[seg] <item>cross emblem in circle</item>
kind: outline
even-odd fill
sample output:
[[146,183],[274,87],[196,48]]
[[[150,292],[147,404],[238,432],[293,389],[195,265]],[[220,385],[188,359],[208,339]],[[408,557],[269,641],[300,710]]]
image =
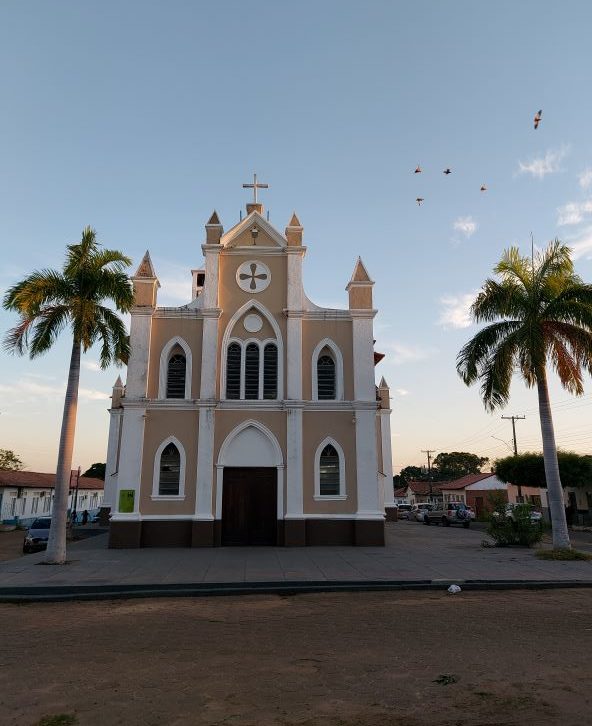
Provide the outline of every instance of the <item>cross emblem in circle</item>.
[[237,280],[243,290],[257,292],[266,288],[269,283],[270,277],[269,272],[265,266],[256,262],[243,263],[239,270]]

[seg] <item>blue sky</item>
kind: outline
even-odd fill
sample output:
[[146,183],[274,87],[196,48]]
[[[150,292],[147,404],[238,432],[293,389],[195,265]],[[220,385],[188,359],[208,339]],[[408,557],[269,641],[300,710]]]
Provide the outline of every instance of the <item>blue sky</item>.
[[[585,1],[556,4],[535,2],[298,2],[56,2],[1,3],[0,8],[0,137],[2,165],[0,180],[1,291],[31,269],[60,265],[65,245],[78,239],[85,224],[93,225],[104,245],[122,249],[137,261],[149,247],[162,283],[160,302],[181,305],[190,293],[190,268],[200,265],[203,225],[215,207],[227,229],[235,223],[248,195],[240,187],[256,172],[271,188],[262,194],[272,222],[282,231],[294,209],[305,227],[307,294],[318,304],[346,306],[345,287],[359,253],[375,282],[377,348],[388,354],[376,373],[385,376],[393,389],[393,439],[395,467],[423,462],[421,449],[466,450],[492,457],[507,453],[511,430],[500,414],[527,414],[518,425],[519,448],[540,448],[535,393],[516,380],[509,408],[492,416],[485,414],[476,389],[466,389],[455,374],[455,355],[475,329],[467,324],[465,308],[505,248],[513,243],[528,251],[531,231],[540,247],[557,235],[574,246],[579,274],[592,279],[592,169],[589,29],[592,23],[592,6]],[[65,338],[46,358],[32,362],[0,353],[0,447],[16,449],[31,469],[50,470],[55,465],[69,345]],[[96,371],[97,353],[91,350],[84,369],[74,465],[105,459],[108,394],[118,371]],[[566,448],[590,452],[590,399],[573,400],[553,383],[558,442]],[[542,126],[534,132],[531,118],[542,107]],[[7,329],[15,319],[2,311],[0,328]]]

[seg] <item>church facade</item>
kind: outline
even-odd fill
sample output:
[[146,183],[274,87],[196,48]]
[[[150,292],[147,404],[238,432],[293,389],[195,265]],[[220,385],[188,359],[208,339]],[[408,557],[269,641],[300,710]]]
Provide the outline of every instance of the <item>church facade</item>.
[[347,286],[350,307],[342,310],[321,308],[307,299],[302,281],[303,229],[295,213],[283,235],[266,220],[261,203],[247,204],[247,216],[225,233],[215,211],[206,226],[203,269],[193,269],[192,300],[179,308],[157,306],[159,282],[148,251],[132,279],[135,299],[130,328],[131,351],[125,387],[119,378],[112,392],[104,506],[110,507],[110,547],[253,545],[384,545],[385,506],[393,505],[389,391],[384,377],[376,387],[373,330],[372,280],[359,258]]

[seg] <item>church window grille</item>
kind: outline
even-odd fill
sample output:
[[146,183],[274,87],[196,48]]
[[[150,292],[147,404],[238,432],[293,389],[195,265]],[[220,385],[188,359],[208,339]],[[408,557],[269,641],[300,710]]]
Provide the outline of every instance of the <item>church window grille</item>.
[[246,348],[245,355],[245,399],[259,399],[259,345],[256,343],[249,343]]
[[241,361],[242,353],[241,346],[237,343],[232,343],[228,346],[227,355],[226,386],[226,399],[240,399],[241,377]]
[[263,398],[272,400],[277,398],[277,384],[278,362],[278,353],[277,346],[273,343],[268,343],[265,347],[264,351],[263,372]]
[[175,496],[179,495],[181,460],[179,449],[173,443],[169,443],[162,452],[160,459],[160,464],[159,487],[158,492],[160,496]]
[[336,396],[336,378],[335,363],[332,357],[326,354],[324,354],[318,357],[317,366],[317,383],[318,389],[317,396],[318,400],[335,400]]
[[175,399],[180,398],[185,398],[186,361],[184,354],[173,354],[168,361],[167,382],[167,386],[166,397]]
[[340,495],[340,468],[339,455],[334,446],[327,444],[321,453],[319,462],[320,496],[336,496]]

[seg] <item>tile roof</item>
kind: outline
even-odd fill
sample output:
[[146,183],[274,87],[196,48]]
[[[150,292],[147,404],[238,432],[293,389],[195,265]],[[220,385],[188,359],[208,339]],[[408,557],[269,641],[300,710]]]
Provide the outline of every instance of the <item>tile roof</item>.
[[424,495],[428,494],[440,491],[446,482],[435,482],[417,481],[413,480],[408,482],[408,486],[414,494]]
[[489,473],[470,474],[455,480],[448,482],[442,484],[442,489],[451,490],[456,490],[461,489],[487,478],[495,476],[495,473],[487,472]]
[[397,497],[405,497],[407,492],[407,487],[402,487],[394,490],[394,496]]
[[[24,471],[14,471],[0,470],[0,487],[50,488],[55,488],[55,473],[47,473]],[[79,489],[96,490],[101,490],[105,487],[103,480],[95,478],[81,476],[79,482]],[[75,488],[77,472],[72,470],[70,488]]]

